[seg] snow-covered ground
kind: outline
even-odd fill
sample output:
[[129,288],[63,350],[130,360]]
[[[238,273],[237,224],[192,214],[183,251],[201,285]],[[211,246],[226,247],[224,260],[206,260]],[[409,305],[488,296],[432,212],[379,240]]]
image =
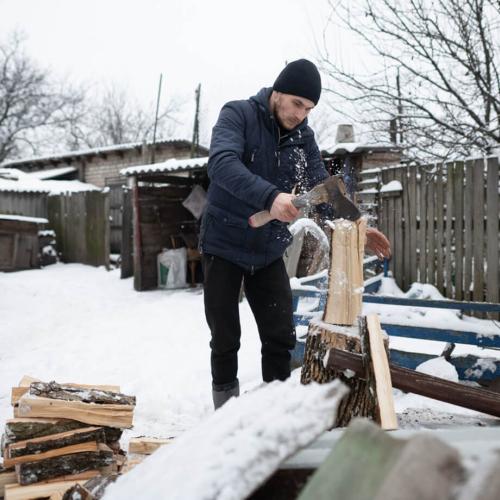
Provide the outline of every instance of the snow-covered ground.
[[[108,271],[78,264],[57,264],[44,269],[0,274],[0,430],[11,416],[10,391],[25,374],[49,381],[121,385],[122,392],[138,397],[133,429],[124,435],[125,444],[129,437],[143,435],[166,437],[178,435],[203,420],[212,413],[209,349],[209,332],[205,322],[201,289],[170,291],[160,290],[140,293],[133,291],[132,279],[120,280],[118,270]],[[242,343],[239,359],[239,377],[243,392],[261,383],[260,366],[260,344],[255,323],[247,302],[241,303]],[[415,418],[433,418],[446,412],[478,418],[478,413],[395,390],[397,411],[405,415],[409,425],[416,426]],[[456,380],[453,367],[441,359],[422,369]],[[429,352],[428,342],[397,340],[401,343],[409,343],[421,352]],[[443,345],[435,345],[434,350],[441,353]],[[478,354],[478,348],[463,348]],[[376,304],[369,304],[371,313]]]

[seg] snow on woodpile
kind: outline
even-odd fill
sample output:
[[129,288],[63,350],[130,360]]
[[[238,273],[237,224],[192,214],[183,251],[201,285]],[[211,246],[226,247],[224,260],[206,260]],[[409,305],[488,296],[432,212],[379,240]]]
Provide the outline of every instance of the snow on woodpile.
[[87,191],[101,191],[99,187],[88,183],[84,183],[77,180],[40,180],[35,176],[26,173],[18,169],[10,168],[0,168],[0,191],[21,192],[30,192],[47,193],[51,195],[58,195],[68,193]]
[[316,238],[323,249],[328,252],[330,245],[327,237],[324,231],[312,220],[306,217],[295,220],[288,228],[289,232],[294,236],[302,230],[304,230],[306,234],[310,234]]
[[[14,215],[0,214],[0,220],[12,220],[26,222],[30,222],[38,224],[46,224],[49,222],[48,219],[44,218],[32,217],[26,216]],[[41,232],[40,230],[39,233]]]
[[348,389],[338,380],[325,384],[302,385],[295,377],[283,382],[276,381],[232,399],[198,426],[182,435],[171,444],[160,449],[110,486],[104,498],[110,500],[127,498],[185,500],[216,500],[244,499],[266,480],[284,460],[311,442],[334,423],[338,403]]

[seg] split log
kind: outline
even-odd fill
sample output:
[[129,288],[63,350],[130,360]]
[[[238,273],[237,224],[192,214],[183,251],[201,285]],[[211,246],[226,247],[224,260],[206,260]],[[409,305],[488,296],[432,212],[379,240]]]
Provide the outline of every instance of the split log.
[[[18,387],[13,387],[11,393],[11,405],[15,406],[20,398],[25,394],[30,392],[30,385],[35,382],[44,383],[41,381],[28,376],[24,376],[20,383]],[[106,391],[116,393],[120,393],[120,387],[113,385],[94,385],[69,383],[65,383],[61,385],[72,387],[76,389],[86,390],[91,389],[101,391]]]
[[333,224],[328,292],[323,321],[332,324],[353,326],[362,310],[362,296],[364,283],[363,278],[363,266],[366,226],[366,220],[362,218],[357,221],[335,220]]
[[[500,394],[486,389],[471,386],[450,381],[401,367],[391,363],[389,365],[393,387],[409,392],[491,415],[500,417]],[[365,375],[362,358],[359,354],[333,348],[329,353],[327,359],[327,368],[334,371],[343,370],[351,370],[361,380]]]
[[164,445],[169,444],[173,441],[173,438],[159,439],[161,438],[153,438],[140,437],[136,438],[131,438],[129,442],[129,453],[142,454],[148,455],[153,453],[155,451],[160,447]]
[[30,390],[31,395],[53,399],[68,401],[79,401],[85,403],[106,404],[135,406],[136,402],[135,396],[130,396],[120,393],[91,388],[83,388],[80,386],[57,384],[54,380],[50,383],[36,382],[31,383]]
[[45,483],[26,486],[14,485],[7,485],[5,491],[5,500],[29,500],[45,498],[51,498],[49,499],[60,497],[70,488],[75,484],[85,482],[81,480],[82,481],[62,481],[50,483]]
[[112,464],[113,460],[113,454],[111,450],[106,450],[103,449],[96,451],[76,453],[47,459],[34,462],[23,463],[16,465],[16,472],[19,484],[26,485],[71,474],[78,474],[90,471],[94,471]]
[[96,500],[100,500],[104,496],[106,488],[112,483],[116,481],[120,477],[116,474],[108,476],[98,476],[88,481],[83,485],[86,490],[89,491],[92,496]]
[[338,409],[335,427],[347,426],[353,417],[360,416],[368,417],[376,420],[378,416],[377,410],[376,391],[373,375],[367,376],[368,381],[353,376],[352,372],[333,368],[327,364],[327,355],[330,349],[334,348],[356,353],[367,353],[368,335],[366,322],[362,317],[357,327],[333,325],[317,320],[312,320],[309,325],[304,358],[301,374],[301,384],[307,384],[311,382],[325,383],[339,377],[350,389],[349,393],[342,401]]
[[46,417],[51,418],[56,417],[72,419],[89,424],[100,426],[123,428],[128,428],[132,427],[134,406],[121,404],[104,404],[86,403],[78,401],[69,401],[39,397],[30,395],[25,395],[19,401],[18,406],[14,408],[14,417]]
[[371,499],[378,500],[391,500],[403,498],[407,500],[429,500],[451,498],[457,484],[462,481],[464,471],[458,451],[428,434],[417,435],[408,440],[396,439],[366,420],[354,422],[336,444],[330,454],[310,479],[299,496],[299,500],[328,500],[334,498],[345,500]]
[[[98,443],[105,443],[105,436],[102,428],[94,427],[81,429],[19,442],[10,445],[6,448],[4,456],[4,462],[6,466],[11,467],[18,463],[34,461],[61,455],[67,453],[74,453],[78,451],[96,451]],[[93,447],[86,446],[79,448],[77,447],[83,444],[93,444]]]
[[0,466],[0,498],[3,498],[5,495],[5,487],[8,485],[17,483],[17,478],[16,474],[14,470],[8,470]]
[[[89,428],[91,425],[73,420],[57,418],[52,419],[48,418],[16,418],[7,420],[3,437],[2,455],[4,453],[4,449],[9,445],[17,442],[66,432],[79,429]],[[105,437],[105,443],[112,443],[118,441],[122,434],[122,430],[110,427],[102,427]]]

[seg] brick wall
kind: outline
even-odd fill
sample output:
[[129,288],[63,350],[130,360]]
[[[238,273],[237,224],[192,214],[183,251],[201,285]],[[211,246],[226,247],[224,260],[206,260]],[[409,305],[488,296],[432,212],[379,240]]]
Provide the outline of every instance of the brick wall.
[[[150,161],[150,151],[144,158],[141,148],[134,148],[133,150],[125,151],[121,154],[115,153],[98,156],[93,157],[84,164],[80,166],[81,169],[80,180],[101,187],[105,187],[107,178],[115,178],[120,177],[120,170],[128,167],[142,165]],[[155,156],[155,163],[162,162],[172,158],[181,159],[190,157],[190,148],[186,147],[181,147],[171,144],[161,145],[156,151]]]

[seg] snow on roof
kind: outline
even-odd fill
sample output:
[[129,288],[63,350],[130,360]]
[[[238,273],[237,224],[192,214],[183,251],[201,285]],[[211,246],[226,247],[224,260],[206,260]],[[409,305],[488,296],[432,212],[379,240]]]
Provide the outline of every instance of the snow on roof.
[[0,191],[20,192],[45,193],[52,195],[57,195],[65,193],[88,191],[100,191],[101,189],[94,185],[74,180],[65,181],[63,180],[41,180],[18,169],[12,168],[0,168]]
[[[127,143],[80,150],[70,151],[62,153],[49,155],[29,157],[16,160],[7,161],[0,164],[0,167],[12,166],[29,163],[56,160],[61,160],[67,158],[72,158],[79,156],[96,155],[102,153],[108,153],[140,147],[144,144],[141,142],[136,142],[132,143]],[[174,143],[187,143],[192,144],[187,139],[170,139],[166,140],[156,141],[156,145]],[[148,141],[145,145],[153,145],[152,141]]]
[[39,224],[46,224],[50,221],[44,218],[30,217],[26,216],[14,215],[0,214],[0,220],[13,220],[27,222],[31,222]]
[[42,170],[28,173],[30,176],[41,180],[50,179],[74,172],[78,169],[75,168],[77,167],[69,166],[67,167],[63,167],[51,169]]
[[399,146],[393,143],[389,142],[367,143],[355,142],[346,142],[344,143],[337,143],[330,147],[325,149],[329,154],[351,153],[367,151],[378,150],[398,150],[401,148]]
[[205,167],[208,163],[208,157],[198,157],[200,158],[177,159],[173,158],[161,163],[150,164],[130,167],[120,170],[121,175],[129,176],[137,174],[149,173],[172,172],[176,172],[187,171],[192,169]]

